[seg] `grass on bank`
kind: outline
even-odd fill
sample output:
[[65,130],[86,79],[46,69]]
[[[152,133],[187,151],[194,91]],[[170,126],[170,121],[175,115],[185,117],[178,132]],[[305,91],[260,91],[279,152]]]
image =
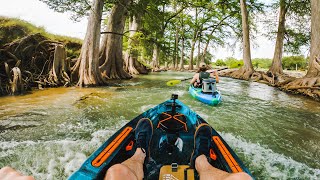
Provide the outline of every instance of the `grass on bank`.
[[77,57],[80,53],[81,45],[82,45],[82,41],[81,39],[65,36],[58,35],[46,32],[45,28],[43,27],[38,27],[26,21],[15,18],[12,18],[0,16],[0,48],[6,44],[22,38],[29,35],[39,33],[50,40],[62,42],[66,45],[67,52],[67,56],[73,58],[73,57]]
[[[284,70],[298,70],[303,71],[307,69],[307,68],[309,57],[305,58],[303,57],[305,56],[287,56],[282,58],[282,66]],[[223,59],[219,59],[212,65],[219,66],[226,66],[230,68],[239,68],[243,66],[243,60],[241,59],[237,59],[230,57],[229,58]],[[254,68],[257,69],[269,69],[272,63],[272,59],[264,58],[256,58],[251,60]]]

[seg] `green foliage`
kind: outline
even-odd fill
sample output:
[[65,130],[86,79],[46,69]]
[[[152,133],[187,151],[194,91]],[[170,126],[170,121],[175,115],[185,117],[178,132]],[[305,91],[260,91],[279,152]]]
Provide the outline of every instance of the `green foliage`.
[[239,68],[243,66],[243,62],[242,60],[238,60],[232,57],[227,57],[229,58],[226,58],[225,62],[228,67],[231,68]]
[[42,27],[38,27],[26,21],[21,20],[14,18],[0,17],[0,47],[8,43],[12,42],[16,40],[32,34],[39,33],[46,37],[47,38],[53,41],[57,41],[62,42],[66,45],[67,53],[68,57],[77,57],[80,53],[82,42],[80,39],[70,37],[51,34],[46,32],[44,28]]
[[310,34],[312,33],[308,32],[301,32],[298,28],[296,29],[287,29],[286,32],[286,36],[290,37],[292,39],[287,39],[286,43],[284,47],[285,52],[290,52],[296,54],[300,54],[301,52],[301,48],[304,47],[309,46],[310,40],[311,39]]
[[[284,69],[291,70],[295,70],[297,65],[298,70],[304,70],[306,69],[306,65],[307,59],[302,56],[290,56],[286,57],[283,57],[282,60],[282,65]],[[225,59],[219,59],[213,64],[216,66],[227,66],[230,68],[239,68],[244,65],[242,60],[238,60],[232,57],[229,57]],[[269,69],[272,63],[272,59],[264,58],[256,58],[251,60],[254,68]]]
[[52,9],[55,11],[62,13],[67,12],[71,12],[72,16],[71,18],[74,20],[78,20],[83,17],[89,14],[88,13],[88,12],[90,9],[91,8],[90,1],[84,0],[38,0],[48,5],[50,9]]
[[213,65],[218,66],[227,66],[229,68],[239,68],[243,66],[243,60],[236,60],[238,59],[231,57],[229,57],[225,59],[219,59],[215,61],[217,62],[213,63]]
[[285,3],[286,12],[285,19],[286,17],[285,24],[284,51],[287,53],[300,54],[303,49],[310,47],[310,38],[311,30],[310,26],[311,20],[311,5],[310,0],[295,0],[287,1],[283,0],[279,1],[279,0],[271,4],[271,9],[268,10],[268,12],[271,16],[265,15],[266,19],[264,20],[265,28],[269,30],[265,35],[270,39],[275,40],[277,33],[277,27],[278,23],[275,23],[275,20],[273,14],[279,14],[279,10],[280,2]]
[[7,43],[9,43],[16,40],[28,35],[28,34],[32,34],[37,33],[45,34],[45,31],[43,27],[37,27],[28,22],[13,18],[1,17],[0,15],[0,47]]
[[[209,52],[206,52],[206,55],[204,61],[206,64],[211,64],[212,60],[214,56]],[[194,59],[193,63],[195,66],[196,63],[197,58],[198,60],[198,56],[195,56]],[[201,53],[200,56],[200,61],[202,59],[203,53]]]
[[285,52],[289,52],[295,54],[299,54],[301,53],[301,49],[303,49],[310,46],[311,32],[311,24],[310,26],[311,20],[311,4],[310,0],[293,0],[288,3],[287,4],[288,12],[286,15],[286,20],[287,18],[286,25],[285,40],[285,44],[284,48]]
[[252,64],[255,69],[258,68],[266,69],[270,68],[270,67],[272,63],[272,59],[264,58],[254,58],[256,59],[252,59]]
[[213,64],[216,66],[226,66],[226,64],[223,59],[220,59],[216,60],[217,61]]
[[282,59],[282,63],[283,69],[291,70],[295,70],[297,65],[298,70],[304,70],[306,69],[306,65],[307,59],[306,59],[302,56],[289,56],[287,57],[283,57]]

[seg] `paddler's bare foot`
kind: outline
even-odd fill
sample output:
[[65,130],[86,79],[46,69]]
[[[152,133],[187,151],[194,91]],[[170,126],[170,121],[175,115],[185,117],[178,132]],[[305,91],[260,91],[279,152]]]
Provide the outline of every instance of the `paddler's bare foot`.
[[216,168],[211,165],[208,161],[206,156],[205,155],[201,155],[197,157],[195,161],[195,167],[200,176],[200,180],[251,180],[252,178],[247,174],[243,172],[237,173],[229,173]]
[[143,170],[143,164],[146,157],[146,153],[143,152],[141,148],[137,148],[136,152],[135,153],[132,157],[120,164],[113,165],[113,166],[109,168],[105,177],[105,180],[130,179],[135,180],[139,180],[143,179],[144,175]]
[[0,180],[34,180],[34,178],[30,176],[23,176],[23,175],[12,168],[10,167],[2,167],[4,168],[0,169]]

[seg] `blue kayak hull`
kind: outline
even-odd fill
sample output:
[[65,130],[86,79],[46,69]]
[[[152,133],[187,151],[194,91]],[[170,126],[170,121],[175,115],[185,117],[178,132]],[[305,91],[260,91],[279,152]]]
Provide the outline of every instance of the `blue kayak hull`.
[[215,105],[219,104],[222,100],[222,98],[220,93],[218,90],[214,95],[211,93],[203,93],[201,88],[196,88],[193,86],[189,86],[189,92],[191,95],[191,96],[200,101],[206,104],[211,105]]
[[[148,110],[131,120],[107,140],[84,162],[80,168],[69,177],[69,180],[80,180],[103,179],[107,170],[113,165],[124,161],[132,156],[135,152],[135,148],[134,130],[138,121],[142,118],[149,118],[152,122],[154,127],[153,136],[150,147],[150,157],[153,159],[145,165],[144,177],[147,179],[159,179],[160,168],[164,165],[169,165],[173,163],[177,163],[180,165],[188,165],[194,146],[194,134],[198,125],[202,123],[207,123],[206,121],[179,100],[168,100]],[[217,131],[212,128],[212,137],[211,148],[215,158],[210,160],[211,165],[227,172],[245,172],[252,176],[250,172],[235,153],[218,133]],[[162,116],[170,116],[170,113],[176,117],[183,117],[183,126],[176,128],[174,133],[170,132],[163,128],[163,124],[167,118]],[[182,146],[178,147],[167,146],[165,139],[171,139],[173,135],[180,139]],[[180,121],[176,121],[173,123],[180,123]],[[199,177],[195,175],[195,180]],[[175,104],[174,108],[171,107]]]

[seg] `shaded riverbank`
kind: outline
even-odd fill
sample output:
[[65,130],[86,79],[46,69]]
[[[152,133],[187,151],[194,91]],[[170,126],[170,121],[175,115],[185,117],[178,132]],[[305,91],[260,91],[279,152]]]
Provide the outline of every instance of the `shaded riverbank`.
[[0,166],[9,165],[14,167],[27,174],[32,174],[38,179],[66,179],[94,150],[120,127],[138,114],[168,99],[173,92],[179,94],[179,99],[205,119],[222,135],[258,179],[320,179],[320,173],[320,132],[320,103],[301,96],[287,94],[272,87],[260,83],[244,81],[222,77],[218,87],[222,94],[223,100],[222,104],[216,107],[211,107],[194,100],[187,92],[185,83],[172,87],[165,86],[165,82],[172,79],[181,79],[192,76],[192,73],[168,72],[162,72],[140,77],[120,83],[118,87],[81,88],[55,88],[35,91],[31,94],[20,96],[0,97],[0,125],[2,129],[0,135]]

